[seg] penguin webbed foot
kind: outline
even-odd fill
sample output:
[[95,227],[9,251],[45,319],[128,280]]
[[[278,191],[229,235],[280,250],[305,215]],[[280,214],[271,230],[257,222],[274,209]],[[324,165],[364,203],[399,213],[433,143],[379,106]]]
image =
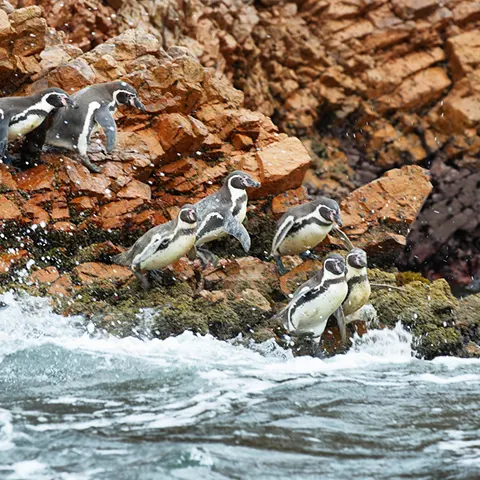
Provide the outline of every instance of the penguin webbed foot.
[[208,250],[203,248],[197,248],[197,256],[200,260],[202,264],[202,268],[204,269],[207,267],[209,263],[214,267],[218,264],[219,258],[215,254]]
[[205,283],[202,270],[198,269],[194,269],[195,281],[196,284],[193,297],[197,299],[200,295],[200,293],[203,289],[204,291]]
[[81,162],[84,166],[86,166],[89,171],[93,173],[100,173],[103,171],[103,167],[99,167],[95,165],[91,162],[87,156],[80,156]]
[[278,272],[281,277],[290,271],[284,266],[283,262],[279,256],[275,256],[274,259],[276,263],[277,269]]
[[26,168],[35,166],[33,165],[35,164],[30,164],[30,162],[21,161],[17,158],[9,155],[5,153],[2,160],[2,163],[18,172],[20,172]]
[[323,360],[327,358],[327,356],[324,351],[320,346],[320,344],[321,336],[317,337],[310,336],[310,342],[311,348],[312,354],[311,352],[312,357],[321,359]]
[[316,260],[320,261],[321,259],[322,258],[318,255],[314,253],[309,250],[306,251],[299,254],[300,258],[304,261],[309,260]]
[[157,282],[160,284],[162,284],[164,280],[164,278],[161,271],[159,270],[151,270],[150,272],[150,276]]
[[134,269],[134,274],[139,281],[140,281],[142,288],[146,291],[148,291],[151,287],[150,281],[149,281],[148,277],[148,273],[143,273],[139,271]]

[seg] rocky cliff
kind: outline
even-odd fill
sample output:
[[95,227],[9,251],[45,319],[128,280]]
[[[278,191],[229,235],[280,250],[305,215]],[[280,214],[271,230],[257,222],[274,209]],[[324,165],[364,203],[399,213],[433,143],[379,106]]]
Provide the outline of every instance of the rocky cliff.
[[[0,166],[0,219],[2,223],[0,265],[4,286],[23,282],[29,289],[58,296],[61,311],[81,311],[109,330],[120,305],[126,319],[121,333],[132,333],[136,308],[163,305],[158,328],[160,337],[189,328],[225,338],[252,331],[258,339],[276,332],[267,320],[287,294],[319,265],[309,264],[295,268],[291,277],[279,279],[271,263],[266,262],[274,221],[291,205],[305,201],[307,194],[326,193],[341,201],[346,233],[370,254],[371,264],[388,270],[407,244],[403,267],[415,267],[433,279],[444,276],[453,284],[465,285],[478,272],[479,192],[476,126],[479,122],[475,55],[479,2],[352,1],[322,1],[292,2],[267,0],[251,3],[240,1],[108,1],[84,0],[63,2],[18,0],[14,11],[0,10],[0,74],[4,94],[27,94],[48,86],[58,86],[71,93],[90,84],[122,78],[136,87],[147,108],[147,114],[119,111],[117,148],[108,156],[94,144],[90,157],[104,166],[103,174],[92,174],[66,155],[44,154],[39,164],[20,172]],[[217,268],[206,271],[204,289],[196,296],[193,266],[180,261],[154,295],[139,292],[129,270],[109,264],[109,255],[130,244],[146,229],[172,218],[183,203],[199,200],[215,190],[227,171],[243,168],[262,182],[261,190],[253,192],[248,227],[253,236],[252,257],[236,258],[243,254],[233,240],[217,245],[217,252],[229,257]],[[418,288],[416,329],[420,354],[475,354],[480,320],[473,316],[460,328],[477,297],[457,303],[442,283],[432,285],[412,276]],[[389,312],[405,310],[401,294],[378,292],[374,298],[384,324],[397,320]],[[322,251],[340,248],[331,238]],[[431,304],[429,290],[438,289],[437,301]],[[388,278],[399,286],[408,277]],[[179,286],[171,278],[188,280]],[[414,220],[427,197],[419,220]],[[462,185],[471,193],[460,195]]]
[[[479,80],[476,57],[479,43],[480,5],[476,0],[415,1],[411,0],[310,0],[306,1],[266,0],[247,2],[240,0],[139,1],[125,0],[88,0],[56,2],[49,1],[17,0],[17,6],[41,5],[49,25],[64,32],[68,45],[75,45],[86,51],[135,25],[155,36],[164,48],[182,44],[198,57],[203,65],[213,67],[245,94],[245,107],[272,117],[280,131],[301,137],[314,161],[305,182],[311,192],[324,192],[341,199],[356,187],[376,178],[387,170],[407,164],[417,164],[429,168],[435,160],[459,171],[479,172],[479,144],[476,131],[480,118]],[[462,289],[478,276],[478,238],[480,228],[473,226],[474,235],[453,229],[450,236],[441,242],[449,253],[446,267],[437,255],[439,234],[423,236],[423,241],[429,243],[430,253],[420,262],[407,252],[400,266],[417,269],[429,277],[446,276],[451,284]],[[444,202],[459,202],[453,189],[444,189],[442,178],[434,181]],[[477,203],[472,199],[461,206],[468,211],[471,225],[480,215]],[[430,202],[434,211],[443,205],[432,195]],[[417,240],[420,223],[413,226],[412,242]],[[437,232],[436,219],[430,219],[429,231]],[[454,216],[446,214],[445,218],[451,225]],[[456,255],[456,247],[460,244],[462,253]]]

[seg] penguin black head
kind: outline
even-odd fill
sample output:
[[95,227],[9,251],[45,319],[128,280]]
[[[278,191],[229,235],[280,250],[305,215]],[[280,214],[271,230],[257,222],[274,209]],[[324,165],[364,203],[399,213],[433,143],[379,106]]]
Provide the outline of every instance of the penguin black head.
[[197,216],[196,211],[194,206],[190,204],[185,204],[181,209],[179,213],[179,217],[182,222],[189,224],[193,224],[197,223]]
[[111,85],[112,93],[117,103],[134,107],[144,112],[146,111],[145,107],[139,98],[137,91],[130,85],[126,82],[122,81],[112,82]]
[[325,260],[323,264],[323,268],[330,273],[336,275],[341,275],[345,273],[346,268],[344,259],[341,255],[337,254],[330,254]]
[[78,105],[71,99],[67,93],[62,90],[58,88],[49,88],[40,92],[39,92],[38,96],[47,103],[56,108],[60,108],[69,106],[73,108],[78,108]]
[[349,252],[346,259],[348,266],[359,269],[362,268],[367,267],[367,256],[366,252],[359,248],[355,248]]
[[227,176],[224,182],[224,184],[230,187],[238,189],[245,189],[250,187],[254,188],[258,188],[262,185],[251,177],[251,176],[244,172],[240,171],[234,171]]
[[325,222],[330,223],[335,223],[339,226],[342,227],[342,222],[340,214],[340,210],[339,206],[337,202],[329,198],[325,197],[321,197],[314,202],[318,205],[317,210],[319,214]]

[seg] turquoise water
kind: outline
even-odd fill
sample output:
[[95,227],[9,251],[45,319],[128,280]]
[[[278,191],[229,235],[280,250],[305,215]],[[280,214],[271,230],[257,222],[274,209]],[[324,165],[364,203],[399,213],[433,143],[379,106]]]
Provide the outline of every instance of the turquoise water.
[[325,361],[308,357],[298,358],[268,342],[253,349],[188,333],[163,341],[148,338],[149,311],[142,311],[145,339],[118,339],[97,331],[80,318],[64,318],[53,314],[45,300],[8,294],[0,298],[12,306],[0,312],[0,480],[165,479],[480,479],[480,361],[442,357],[428,362],[412,357],[412,337],[399,325],[391,331],[373,331],[355,342],[349,353]]

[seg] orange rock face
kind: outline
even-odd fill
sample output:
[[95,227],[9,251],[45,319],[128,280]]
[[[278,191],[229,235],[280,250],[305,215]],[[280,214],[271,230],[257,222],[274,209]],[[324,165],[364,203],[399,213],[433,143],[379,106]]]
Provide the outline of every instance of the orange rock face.
[[[137,88],[148,113],[121,107],[117,114],[117,147],[108,155],[99,147],[104,141],[101,132],[92,137],[90,159],[104,171],[93,175],[70,154],[43,153],[39,164],[20,173],[0,164],[0,229],[23,232],[25,242],[42,239],[37,226],[57,239],[85,238],[92,232],[103,240],[117,234],[120,244],[132,243],[144,230],[173,218],[182,204],[197,201],[217,190],[228,171],[243,169],[262,182],[262,188],[249,192],[254,208],[277,218],[293,205],[307,201],[307,194],[325,194],[341,200],[346,234],[370,252],[397,252],[404,247],[406,234],[431,187],[425,169],[433,159],[455,163],[458,170],[477,161],[480,151],[477,132],[480,122],[480,76],[478,68],[480,9],[475,1],[455,0],[447,2],[400,0],[364,2],[315,1],[293,2],[284,0],[204,2],[192,0],[186,9],[176,1],[90,0],[54,2],[50,0],[17,0],[13,11],[0,10],[0,79],[3,94],[28,94],[53,85],[71,92],[95,83],[124,79]],[[72,291],[73,282],[87,282],[117,274],[94,263],[82,263],[73,273],[59,269],[58,288],[63,294]],[[253,260],[238,259],[223,268],[243,283],[242,270],[269,269]],[[0,253],[19,243],[13,236],[0,242]],[[218,269],[207,280],[214,283],[226,278]]]
[[79,281],[83,284],[87,284],[103,280],[124,281],[132,276],[132,272],[129,268],[117,265],[107,265],[95,262],[88,262],[90,263],[85,263],[78,266],[73,269],[73,273],[77,276]]
[[409,227],[414,221],[422,205],[430,193],[432,188],[427,170],[417,166],[408,166],[388,171],[383,177],[356,190],[341,203],[343,230],[357,247],[372,251],[389,247],[393,252],[399,253],[405,244],[405,238]]

